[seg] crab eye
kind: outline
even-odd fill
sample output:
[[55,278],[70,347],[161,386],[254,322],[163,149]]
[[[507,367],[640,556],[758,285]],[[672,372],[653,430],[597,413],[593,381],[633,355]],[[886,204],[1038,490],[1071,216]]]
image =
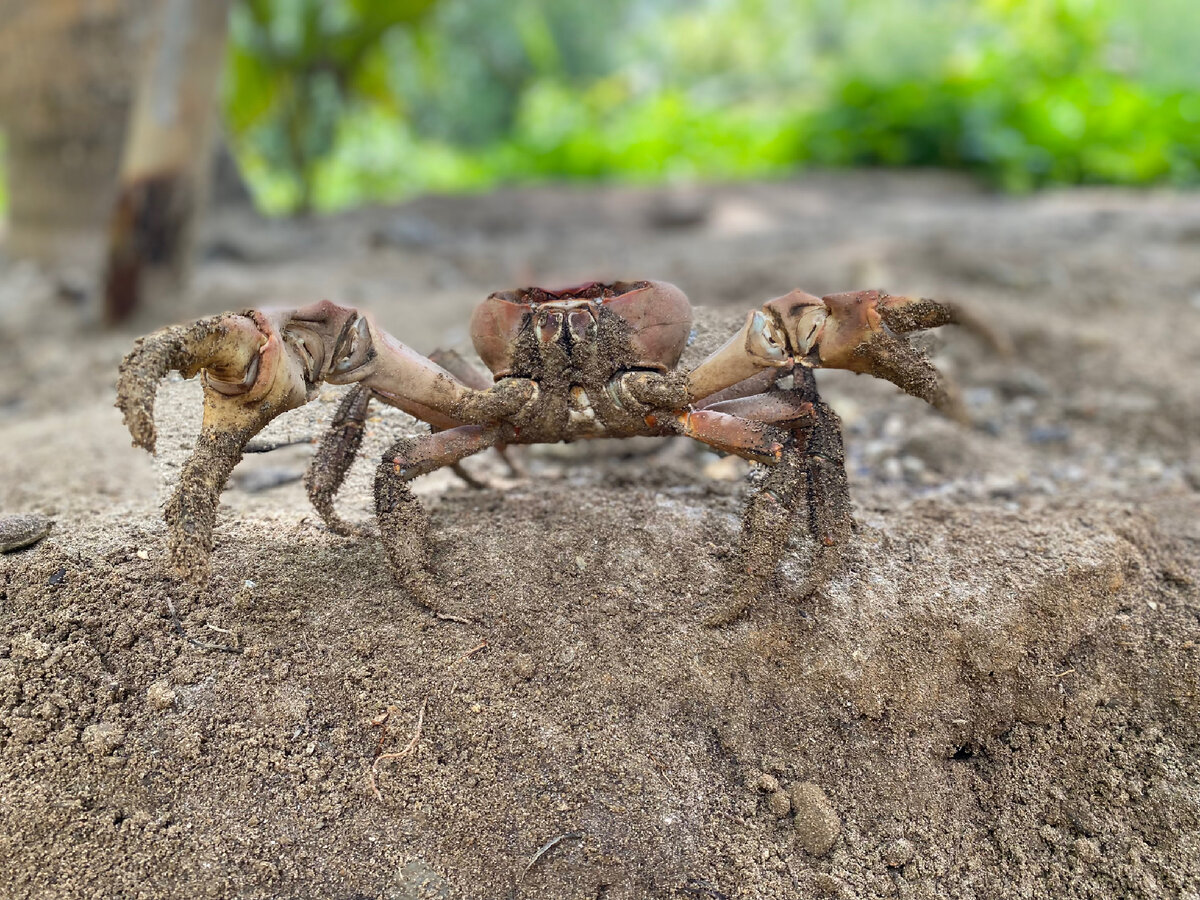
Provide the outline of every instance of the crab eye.
[[585,340],[595,323],[591,313],[585,310],[578,310],[570,313],[568,317],[568,327],[573,337],[577,340]]

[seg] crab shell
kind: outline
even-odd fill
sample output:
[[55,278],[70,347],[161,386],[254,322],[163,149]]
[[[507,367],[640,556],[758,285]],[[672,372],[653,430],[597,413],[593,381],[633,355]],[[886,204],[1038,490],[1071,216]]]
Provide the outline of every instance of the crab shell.
[[520,332],[535,310],[560,310],[567,318],[584,311],[597,322],[601,306],[620,317],[631,327],[629,341],[636,358],[633,367],[665,372],[676,365],[687,343],[692,328],[692,311],[686,296],[676,286],[663,282],[639,281],[606,283],[594,282],[556,290],[530,288],[494,293],[476,308],[471,320],[471,336],[476,351],[497,380],[512,374],[513,352]]

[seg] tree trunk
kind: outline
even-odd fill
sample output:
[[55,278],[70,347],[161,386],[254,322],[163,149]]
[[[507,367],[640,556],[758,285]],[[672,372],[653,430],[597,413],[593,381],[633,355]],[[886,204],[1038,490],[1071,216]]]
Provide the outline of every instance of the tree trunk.
[[33,258],[49,265],[94,268],[102,255],[104,226],[109,213],[135,77],[134,60],[139,59],[145,30],[142,26],[151,0],[0,0],[0,125],[5,129],[9,202],[7,249],[14,256]]
[[157,318],[164,318],[162,307],[177,295],[186,278],[198,212],[203,208],[210,168],[217,107],[217,93],[228,27],[230,0],[160,0],[156,32],[151,38],[129,125],[116,198],[109,225],[108,257],[104,279],[104,313],[110,323],[124,320],[143,308],[155,307]]

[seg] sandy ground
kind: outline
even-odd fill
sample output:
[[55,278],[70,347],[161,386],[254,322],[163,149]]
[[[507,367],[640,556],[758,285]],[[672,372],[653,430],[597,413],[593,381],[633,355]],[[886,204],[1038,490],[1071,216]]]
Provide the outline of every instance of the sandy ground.
[[[747,464],[676,442],[569,445],[527,453],[528,477],[515,478],[492,456],[467,461],[491,486],[473,491],[441,472],[420,483],[437,532],[434,561],[464,623],[416,609],[392,578],[374,537],[340,538],[322,529],[296,481],[313,449],[308,442],[245,460],[224,495],[211,583],[197,594],[168,580],[160,506],[199,426],[196,385],[168,381],[160,394],[158,459],[132,449],[112,404],[117,363],[136,333],[99,334],[73,298],[78,276],[8,263],[0,270],[0,512],[52,514],[56,527],[39,545],[0,557],[0,897],[297,897],[366,898],[1200,897],[1200,595],[1200,196],[1087,191],[999,199],[943,177],[860,175],[679,193],[556,189],[437,199],[305,224],[258,224],[232,216],[211,221],[193,292],[168,318],[326,297],[375,309],[388,329],[420,350],[464,345],[470,307],[493,289],[616,276],[673,280],[705,308],[693,357],[751,306],[798,285],[816,293],[871,286],[967,301],[1014,339],[1016,359],[1000,359],[964,332],[936,336],[934,357],[964,385],[973,427],[954,426],[883,381],[822,372],[822,389],[844,419],[857,529],[843,569],[816,598],[795,599],[811,548],[796,538],[773,590],[733,627],[704,628],[703,617],[730,592],[723,566],[737,532]],[[370,471],[389,439],[419,427],[399,412],[379,414],[340,503],[346,516],[368,523]],[[271,426],[275,437],[315,438],[340,393],[335,390]]]

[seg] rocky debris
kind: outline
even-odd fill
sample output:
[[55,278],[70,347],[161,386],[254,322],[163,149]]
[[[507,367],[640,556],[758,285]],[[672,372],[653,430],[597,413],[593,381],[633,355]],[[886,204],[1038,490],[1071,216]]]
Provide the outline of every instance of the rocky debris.
[[914,858],[915,848],[912,842],[905,838],[898,838],[887,845],[884,850],[884,861],[888,867],[896,868],[907,864]]
[[31,631],[15,635],[10,642],[10,652],[13,658],[37,661],[42,661],[49,657],[51,650],[50,645],[34,637]]
[[384,893],[384,900],[451,900],[457,895],[448,881],[420,858],[414,858],[407,861],[399,871],[395,885]]
[[105,756],[110,755],[125,743],[125,731],[117,725],[112,723],[95,723],[84,728],[81,739],[86,751],[98,756]]
[[176,701],[176,693],[171,686],[169,681],[165,679],[158,679],[147,688],[146,695],[147,702],[152,709],[162,711],[172,708]]
[[791,804],[795,811],[794,826],[798,844],[811,856],[820,857],[828,853],[833,847],[841,828],[839,817],[822,788],[813,782],[807,781],[794,784],[790,787]]
[[53,525],[53,520],[45,516],[36,514],[0,515],[0,552],[4,553],[25,548],[37,543],[49,533]]

